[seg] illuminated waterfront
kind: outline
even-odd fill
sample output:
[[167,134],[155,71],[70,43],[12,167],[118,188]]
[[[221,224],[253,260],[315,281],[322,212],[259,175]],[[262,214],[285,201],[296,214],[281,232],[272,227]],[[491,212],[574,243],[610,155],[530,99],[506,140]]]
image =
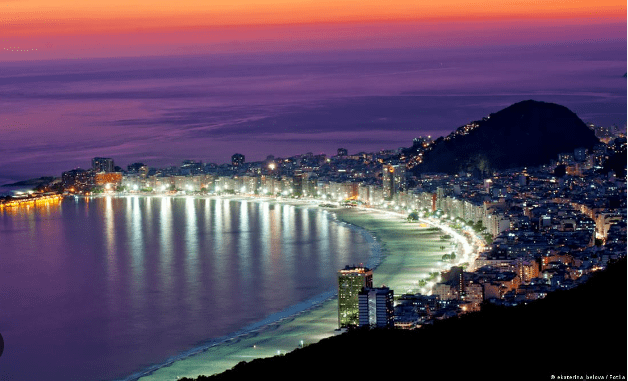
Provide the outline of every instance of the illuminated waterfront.
[[[159,381],[172,380],[182,377],[195,377],[200,374],[209,375],[222,372],[231,368],[241,361],[249,361],[254,358],[267,357],[290,351],[300,347],[302,342],[309,344],[333,335],[338,325],[338,302],[335,298],[317,306],[298,316],[285,319],[279,324],[273,324],[263,329],[239,336],[220,345],[208,347],[189,356],[177,359],[141,378],[140,381]],[[381,261],[374,271],[374,284],[387,284],[398,293],[419,291],[418,280],[437,268],[441,269],[447,267],[440,260],[444,252],[441,248],[440,233],[422,224],[408,223],[401,214],[358,208],[334,208],[333,212],[337,220],[346,226],[361,226],[374,236],[377,242],[375,250],[381,250]]]
[[[372,249],[364,233],[334,222],[329,213],[319,208],[308,208],[262,201],[249,201],[212,198],[130,196],[126,197],[68,198],[55,204],[0,209],[0,237],[3,247],[0,264],[4,274],[4,291],[0,296],[0,318],[5,345],[0,378],[13,379],[82,380],[123,378],[185,352],[215,338],[221,338],[262,321],[301,302],[327,296],[335,287],[337,269],[349,264],[367,263]],[[71,356],[74,367],[66,366]]]
[[63,195],[53,194],[48,194],[46,195],[27,196],[21,197],[15,197],[11,200],[4,202],[0,202],[0,209],[25,206],[40,206],[46,204],[54,204],[59,202],[63,199]]

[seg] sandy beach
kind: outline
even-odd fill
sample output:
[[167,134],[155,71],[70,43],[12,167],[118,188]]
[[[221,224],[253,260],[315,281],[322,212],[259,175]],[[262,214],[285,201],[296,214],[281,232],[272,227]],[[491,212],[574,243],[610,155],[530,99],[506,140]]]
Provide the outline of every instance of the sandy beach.
[[[135,375],[128,379],[138,379],[142,381],[173,380],[183,377],[195,378],[199,375],[209,375],[220,373],[233,367],[239,362],[286,353],[304,345],[315,343],[334,334],[337,324],[337,300],[334,293],[325,296],[324,300],[309,301],[284,312],[268,318],[269,322],[244,331],[241,335],[216,344],[203,346],[169,361],[169,365],[163,366],[144,375]],[[441,240],[442,232],[420,223],[410,223],[400,214],[356,208],[330,208],[329,212],[334,213],[339,223],[345,223],[350,228],[361,227],[372,242],[375,259],[369,265],[374,268],[374,282],[376,286],[385,285],[393,289],[396,295],[407,293],[420,292],[418,281],[444,264],[439,263],[443,254],[452,253],[452,242]]]

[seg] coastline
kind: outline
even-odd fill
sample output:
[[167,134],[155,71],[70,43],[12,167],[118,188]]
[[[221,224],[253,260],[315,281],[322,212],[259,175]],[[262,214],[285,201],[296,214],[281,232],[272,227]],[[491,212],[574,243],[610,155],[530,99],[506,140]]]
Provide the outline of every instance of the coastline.
[[[264,320],[226,337],[216,339],[124,379],[130,381],[175,380],[182,377],[196,378],[200,375],[210,375],[220,373],[232,368],[240,362],[283,354],[334,335],[337,327],[337,306],[336,289],[330,291],[273,315]],[[445,264],[439,262],[442,255],[451,251],[440,239],[440,232],[414,223],[408,223],[401,215],[373,209],[339,208],[326,209],[332,219],[350,229],[357,229],[369,243],[372,253],[366,266],[374,269],[374,284],[385,284],[397,294],[420,292],[418,281]],[[319,207],[310,201],[233,197],[234,200],[286,203],[301,207]]]

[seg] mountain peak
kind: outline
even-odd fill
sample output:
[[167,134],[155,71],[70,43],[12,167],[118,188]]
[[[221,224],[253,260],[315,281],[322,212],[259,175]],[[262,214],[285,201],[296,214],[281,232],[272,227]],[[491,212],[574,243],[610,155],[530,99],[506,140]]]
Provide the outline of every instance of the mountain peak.
[[415,172],[436,172],[455,173],[461,171],[472,171],[477,168],[481,171],[540,165],[548,163],[552,159],[556,159],[558,154],[571,152],[580,147],[591,149],[599,141],[595,135],[578,116],[566,107],[552,103],[530,100],[524,100],[507,107],[482,119],[460,127],[443,139],[438,139],[433,146],[424,156],[423,163],[416,167]]

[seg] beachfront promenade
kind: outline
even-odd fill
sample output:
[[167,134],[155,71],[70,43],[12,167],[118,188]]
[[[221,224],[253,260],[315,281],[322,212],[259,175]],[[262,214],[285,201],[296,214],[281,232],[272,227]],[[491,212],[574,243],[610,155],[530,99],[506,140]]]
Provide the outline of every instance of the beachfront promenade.
[[[317,300],[314,306],[309,301],[293,308],[274,315],[268,318],[269,323],[253,327],[240,335],[216,345],[209,345],[172,359],[167,366],[160,366],[146,375],[136,375],[130,378],[144,381],[165,380],[175,380],[182,377],[194,378],[200,375],[209,375],[220,373],[233,367],[240,362],[287,353],[301,346],[317,342],[327,337],[333,336],[337,327],[337,302],[334,290],[328,295],[324,295],[324,301]],[[417,286],[420,279],[427,278],[430,272],[438,271],[455,264],[450,262],[446,265],[441,262],[443,254],[452,253],[452,242],[445,242],[441,239],[442,231],[431,229],[427,222],[408,223],[404,214],[375,209],[338,207],[326,209],[341,223],[346,223],[350,228],[363,227],[372,243],[372,248],[375,257],[370,265],[374,270],[374,285],[385,285],[391,288],[397,295],[407,293],[426,292]],[[459,256],[459,261],[472,262],[473,253],[469,244],[465,242],[458,242],[459,251],[464,255]],[[295,202],[295,205],[317,207],[316,204]],[[450,230],[454,240],[465,238]]]

